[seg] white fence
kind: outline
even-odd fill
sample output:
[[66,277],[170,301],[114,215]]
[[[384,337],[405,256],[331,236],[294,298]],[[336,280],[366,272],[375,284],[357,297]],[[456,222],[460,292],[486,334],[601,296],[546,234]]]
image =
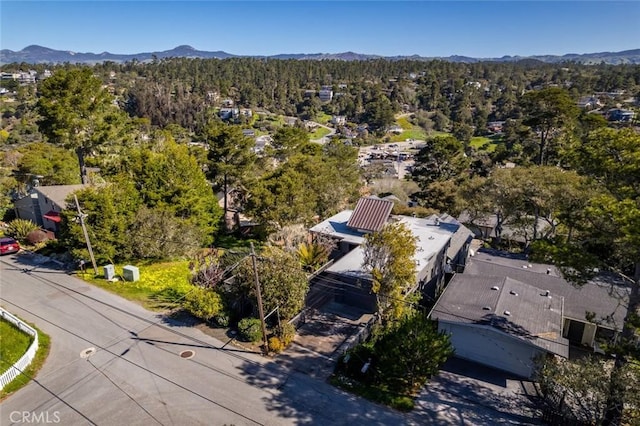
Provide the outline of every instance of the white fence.
[[2,389],[28,367],[34,358],[38,348],[38,335],[37,331],[21,320],[2,308],[0,308],[0,314],[3,319],[12,323],[19,329],[25,333],[33,336],[33,340],[28,349],[22,357],[0,376],[0,389]]

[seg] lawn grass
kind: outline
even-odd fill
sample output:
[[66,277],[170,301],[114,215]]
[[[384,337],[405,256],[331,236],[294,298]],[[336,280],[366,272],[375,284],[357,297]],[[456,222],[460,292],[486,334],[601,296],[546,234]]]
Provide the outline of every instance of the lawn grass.
[[29,335],[21,331],[11,323],[3,319],[0,319],[0,360],[2,364],[0,366],[0,371],[4,372],[11,365],[12,365],[23,356],[31,343],[32,339]]
[[310,134],[310,139],[312,140],[319,139],[329,134],[330,130],[324,127],[319,127],[315,129],[315,131]]
[[[18,390],[28,383],[37,373],[43,365],[49,353],[50,347],[50,340],[49,336],[41,331],[32,324],[28,324],[38,332],[39,346],[35,356],[30,364],[21,375],[18,376],[0,391],[0,402],[2,400],[12,393]],[[2,340],[0,346],[3,350],[8,345],[5,339],[4,327],[1,332]],[[2,367],[0,370],[5,371],[6,369],[4,353],[2,356]],[[31,337],[25,334],[25,335],[30,341]],[[24,352],[17,357],[23,356]],[[0,321],[0,323],[5,323],[5,321]],[[9,325],[15,329],[10,323]]]
[[323,112],[319,112],[314,118],[315,119],[311,120],[321,124],[325,124],[326,125],[331,120],[332,116]]
[[115,294],[138,303],[149,309],[156,310],[164,310],[176,307],[183,296],[191,289],[189,265],[188,259],[183,261],[143,264],[137,264],[140,274],[140,281],[132,282],[124,281],[122,277],[123,265],[115,265],[115,271],[118,281],[114,282],[107,281],[102,274],[95,276],[91,270],[84,273],[79,273],[78,276],[88,282]]
[[401,117],[396,120],[397,125],[399,125],[404,130],[410,130],[414,127],[409,121],[407,118],[408,117]]
[[408,139],[421,140],[425,140],[427,136],[426,132],[421,128],[416,126],[411,129],[406,130],[399,134],[395,134],[391,136],[390,141],[393,142],[402,142]]
[[470,146],[479,151],[484,151],[488,153],[493,153],[498,145],[491,139],[487,137],[482,136],[480,137],[472,137],[470,142]]
[[[189,269],[190,260],[178,260],[178,261],[154,263],[150,262],[137,262],[132,265],[139,268],[140,278],[137,282],[123,281],[123,264],[115,266],[115,275],[118,280],[114,282],[108,281],[104,278],[104,271],[102,267],[98,268],[98,275],[94,274],[93,269],[89,267],[84,272],[76,271],[77,276],[89,283],[137,303],[148,309],[158,311],[165,311],[178,308],[183,298],[193,287],[190,281],[191,273]],[[216,242],[216,247],[225,250],[241,252],[247,252],[252,241],[256,250],[259,251],[264,243],[256,240],[248,239],[240,239],[233,236],[219,236]]]
[[395,134],[391,136],[391,142],[401,142],[410,139],[424,140],[426,137],[426,132],[420,126],[415,126],[409,121],[407,117],[401,117],[396,120],[396,124],[402,128],[403,132],[399,134]]

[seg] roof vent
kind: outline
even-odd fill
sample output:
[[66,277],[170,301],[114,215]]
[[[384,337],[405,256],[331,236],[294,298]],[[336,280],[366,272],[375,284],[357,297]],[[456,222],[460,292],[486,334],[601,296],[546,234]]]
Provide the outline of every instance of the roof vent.
[[495,291],[499,290],[499,287],[497,286],[493,286],[492,285],[491,290],[495,290]]
[[541,295],[545,297],[551,298],[550,292],[549,290],[545,290],[543,294]]
[[482,309],[486,311],[491,311],[491,307],[489,306],[484,306]]
[[505,316],[511,316],[511,312],[507,310],[505,310],[504,313]]
[[511,295],[518,296],[518,293],[513,290],[511,290],[510,293]]

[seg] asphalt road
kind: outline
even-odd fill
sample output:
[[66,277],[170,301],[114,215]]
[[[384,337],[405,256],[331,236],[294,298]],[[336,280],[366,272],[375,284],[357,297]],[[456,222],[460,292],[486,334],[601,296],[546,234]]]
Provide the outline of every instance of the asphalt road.
[[[24,257],[6,256],[0,259],[0,302],[6,309],[35,324],[52,337],[51,352],[44,366],[33,381],[0,404],[0,425],[29,424],[98,425],[196,425],[269,425],[292,424],[314,425],[345,424],[411,424],[405,415],[342,392],[327,384],[295,371],[289,371],[272,360],[239,350],[189,327],[172,322],[133,303],[88,284],[63,272],[32,265]],[[195,357],[183,360],[179,354],[184,350],[194,350]],[[96,351],[86,358],[81,355],[90,347]]]

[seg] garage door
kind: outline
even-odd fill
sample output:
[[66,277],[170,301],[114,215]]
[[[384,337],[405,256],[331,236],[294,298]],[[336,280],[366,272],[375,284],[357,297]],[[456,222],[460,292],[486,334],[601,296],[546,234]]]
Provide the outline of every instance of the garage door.
[[440,323],[439,328],[451,334],[451,342],[455,349],[455,356],[473,361],[523,377],[531,377],[534,370],[534,357],[543,351],[517,339],[487,327],[467,325]]

